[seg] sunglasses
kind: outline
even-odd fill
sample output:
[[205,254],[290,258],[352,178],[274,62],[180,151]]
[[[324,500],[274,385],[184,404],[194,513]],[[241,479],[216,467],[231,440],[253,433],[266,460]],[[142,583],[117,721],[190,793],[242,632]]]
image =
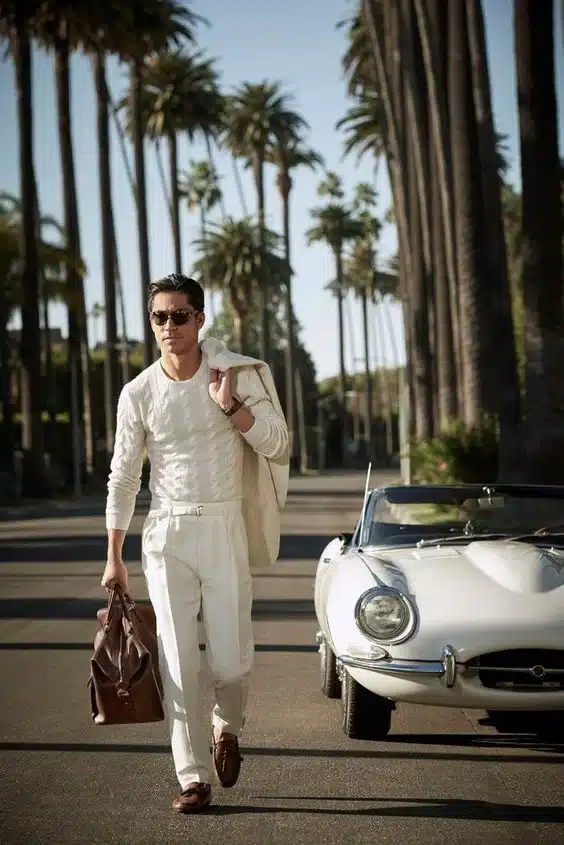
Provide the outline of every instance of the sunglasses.
[[153,322],[158,326],[163,326],[168,322],[169,316],[175,326],[180,326],[186,324],[192,317],[197,315],[198,312],[190,310],[175,310],[173,311],[153,311],[151,315]]

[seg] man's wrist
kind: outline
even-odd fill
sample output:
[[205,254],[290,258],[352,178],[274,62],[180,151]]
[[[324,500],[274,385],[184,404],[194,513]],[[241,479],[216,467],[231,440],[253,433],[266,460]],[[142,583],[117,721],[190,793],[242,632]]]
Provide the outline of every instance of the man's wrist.
[[239,410],[243,407],[243,402],[236,397],[232,397],[231,404],[227,407],[222,407],[222,410],[225,415],[229,417],[233,416]]

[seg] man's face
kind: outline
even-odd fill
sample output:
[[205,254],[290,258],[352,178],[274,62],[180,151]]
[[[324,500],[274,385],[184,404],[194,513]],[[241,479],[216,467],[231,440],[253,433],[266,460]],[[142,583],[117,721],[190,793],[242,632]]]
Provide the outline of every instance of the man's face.
[[[197,345],[199,332],[204,325],[205,319],[203,312],[196,312],[191,304],[187,295],[180,292],[160,292],[155,295],[151,310],[151,323],[156,340],[160,349],[174,355],[182,355],[190,351]],[[186,322],[176,325],[172,317],[179,319],[187,318]],[[163,325],[159,325],[165,317],[167,318]]]

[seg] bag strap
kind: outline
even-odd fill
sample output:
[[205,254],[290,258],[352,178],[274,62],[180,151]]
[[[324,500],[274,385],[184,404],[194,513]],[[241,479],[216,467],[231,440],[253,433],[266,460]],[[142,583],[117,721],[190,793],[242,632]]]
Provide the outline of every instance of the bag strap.
[[104,630],[108,631],[118,604],[120,606],[122,614],[131,624],[131,614],[135,609],[135,603],[129,594],[123,592],[121,588],[117,585],[111,590],[108,602],[108,610]]

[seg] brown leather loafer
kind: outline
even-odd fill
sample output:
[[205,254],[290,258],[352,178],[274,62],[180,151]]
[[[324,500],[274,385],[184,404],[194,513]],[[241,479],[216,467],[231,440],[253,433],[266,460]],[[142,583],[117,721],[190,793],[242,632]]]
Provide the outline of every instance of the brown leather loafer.
[[213,746],[213,762],[216,775],[222,787],[229,788],[235,785],[239,776],[243,758],[240,754],[238,740],[237,736],[230,734],[222,734],[218,740],[214,739]]
[[173,799],[172,806],[175,811],[182,813],[192,813],[199,812],[209,807],[211,800],[211,785],[206,783],[192,782],[177,796]]

